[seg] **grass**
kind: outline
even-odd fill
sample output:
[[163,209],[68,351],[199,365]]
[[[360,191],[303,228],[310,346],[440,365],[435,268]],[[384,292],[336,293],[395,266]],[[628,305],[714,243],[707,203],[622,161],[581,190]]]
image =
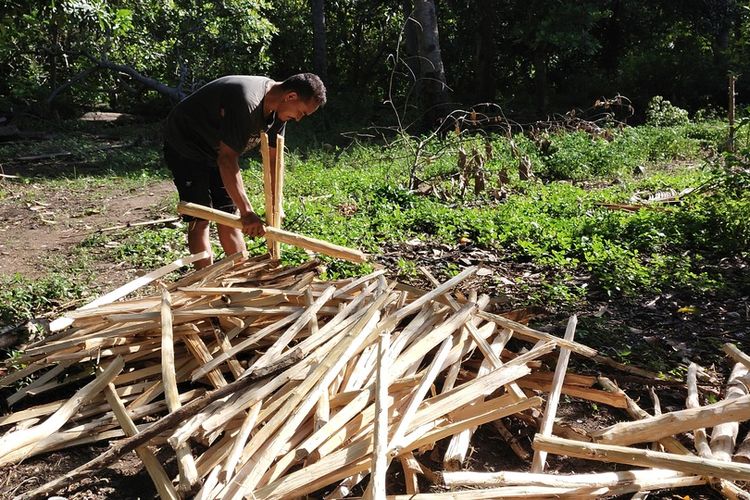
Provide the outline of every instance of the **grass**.
[[[301,148],[288,152],[285,191],[286,229],[377,254],[383,246],[417,238],[430,244],[456,245],[469,243],[500,256],[505,262],[531,264],[547,277],[538,285],[519,284],[525,304],[540,305],[551,302],[569,306],[591,297],[629,297],[678,289],[690,294],[731,293],[737,283],[728,281],[717,261],[736,255],[746,259],[750,231],[746,215],[750,208],[746,189],[704,190],[686,197],[677,205],[633,213],[609,210],[602,203],[628,203],[632,195],[720,184],[716,156],[726,130],[718,123],[689,124],[671,127],[643,127],[609,130],[606,137],[579,131],[514,136],[514,146],[503,136],[460,137],[462,149],[483,154],[489,141],[493,154],[483,158],[480,169],[484,186],[478,190],[458,167],[458,141],[427,144],[426,158],[416,173],[432,189],[426,196],[405,190],[413,156],[406,146],[361,145],[345,149]],[[156,125],[105,129],[106,140],[132,141],[131,147],[101,151],[101,137],[90,124],[82,128],[64,131],[45,148],[71,151],[88,161],[67,163],[63,172],[47,176],[43,167],[32,181],[43,188],[95,193],[103,184],[123,188],[169,177],[160,161],[160,145],[151,138]],[[90,238],[80,245],[83,250],[101,249],[106,242],[115,247],[101,253],[101,259],[124,262],[149,270],[185,254],[184,228],[143,228]],[[67,298],[81,296],[83,290],[64,272],[32,284],[20,277],[4,278],[0,314],[4,322],[32,316]],[[263,207],[259,160],[245,159],[244,179],[254,207]],[[366,273],[372,266],[357,265],[327,260],[326,278]],[[517,178],[518,154],[529,158],[535,178],[527,182]],[[414,276],[417,263],[403,257],[393,271],[402,276]],[[294,265],[308,258],[303,251],[288,249],[284,262]],[[7,157],[19,157],[23,151],[14,147],[1,151]],[[261,241],[248,242],[252,253],[264,252]],[[456,263],[446,263],[446,274],[460,270]],[[503,172],[510,178],[504,185],[497,184]],[[645,175],[636,174],[637,167],[644,167]]]

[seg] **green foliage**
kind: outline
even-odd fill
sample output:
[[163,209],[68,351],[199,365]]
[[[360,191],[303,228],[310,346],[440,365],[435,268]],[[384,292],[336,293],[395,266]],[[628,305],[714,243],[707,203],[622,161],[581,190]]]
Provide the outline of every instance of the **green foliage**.
[[688,111],[673,105],[670,101],[666,100],[661,96],[656,95],[652,98],[648,105],[646,112],[648,124],[659,127],[667,127],[679,125],[685,125],[689,123],[689,118]]
[[142,229],[125,233],[124,237],[114,249],[115,260],[128,262],[140,269],[153,269],[167,264],[184,255],[186,237],[184,228],[161,228],[157,229]]
[[42,313],[47,312],[65,302],[79,298],[83,295],[83,289],[81,285],[74,282],[66,275],[59,273],[53,273],[39,280],[30,280],[18,275],[0,278],[0,325],[10,325],[29,320]]

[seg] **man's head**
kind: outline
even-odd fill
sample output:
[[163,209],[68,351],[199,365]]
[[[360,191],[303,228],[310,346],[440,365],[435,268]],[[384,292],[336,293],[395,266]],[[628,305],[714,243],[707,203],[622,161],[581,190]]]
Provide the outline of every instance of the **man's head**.
[[300,73],[292,76],[283,81],[279,86],[281,93],[281,98],[276,110],[277,116],[283,121],[293,120],[298,121],[303,117],[311,114],[326,103],[326,90],[324,84],[317,75],[310,73]]

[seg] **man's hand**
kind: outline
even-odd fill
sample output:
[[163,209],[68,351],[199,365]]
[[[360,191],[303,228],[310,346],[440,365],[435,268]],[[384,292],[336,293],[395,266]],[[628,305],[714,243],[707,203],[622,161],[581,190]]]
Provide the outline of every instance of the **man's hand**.
[[255,212],[249,212],[241,216],[241,220],[243,224],[242,232],[252,237],[259,237],[265,235],[265,229],[263,221]]

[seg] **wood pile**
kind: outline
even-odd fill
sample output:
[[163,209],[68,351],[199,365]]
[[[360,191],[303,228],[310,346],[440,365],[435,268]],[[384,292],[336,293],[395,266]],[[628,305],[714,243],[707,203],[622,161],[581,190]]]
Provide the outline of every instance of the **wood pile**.
[[[576,319],[572,316],[563,339],[487,311],[489,297],[457,293],[456,288],[478,271],[472,267],[427,292],[387,280],[382,269],[360,278],[325,282],[317,279],[316,260],[288,269],[266,256],[235,255],[166,284],[158,280],[205,255],[191,256],[146,275],[52,323],[53,335],[29,347],[13,363],[24,366],[0,380],[6,388],[32,376],[34,380],[7,398],[15,411],[0,417],[0,464],[7,465],[48,452],[99,441],[112,442],[108,451],[58,479],[15,498],[43,498],[112,463],[129,451],[136,451],[162,498],[278,499],[303,497],[434,498],[566,497],[591,498],[707,484],[731,498],[748,498],[735,481],[750,481],[746,442],[733,458],[739,423],[750,418],[747,356],[732,346],[727,351],[737,363],[723,401],[701,407],[698,402],[695,366],[688,372],[688,409],[650,416],[610,380],[567,373],[570,354],[600,361],[606,358],[575,340]],[[492,425],[528,467],[528,471],[477,472],[463,469],[474,431],[481,425]],[[562,394],[624,409],[634,419],[588,433],[554,421]],[[570,474],[544,473],[547,453],[627,465],[617,472]],[[513,416],[536,428],[532,450],[506,427],[503,418]],[[174,457],[178,473],[171,478],[154,454],[156,447]],[[428,468],[425,452],[446,447],[440,471]],[[149,284],[156,291],[128,299],[124,297]],[[697,452],[685,445],[693,435]],[[655,442],[653,449],[633,445]]]

